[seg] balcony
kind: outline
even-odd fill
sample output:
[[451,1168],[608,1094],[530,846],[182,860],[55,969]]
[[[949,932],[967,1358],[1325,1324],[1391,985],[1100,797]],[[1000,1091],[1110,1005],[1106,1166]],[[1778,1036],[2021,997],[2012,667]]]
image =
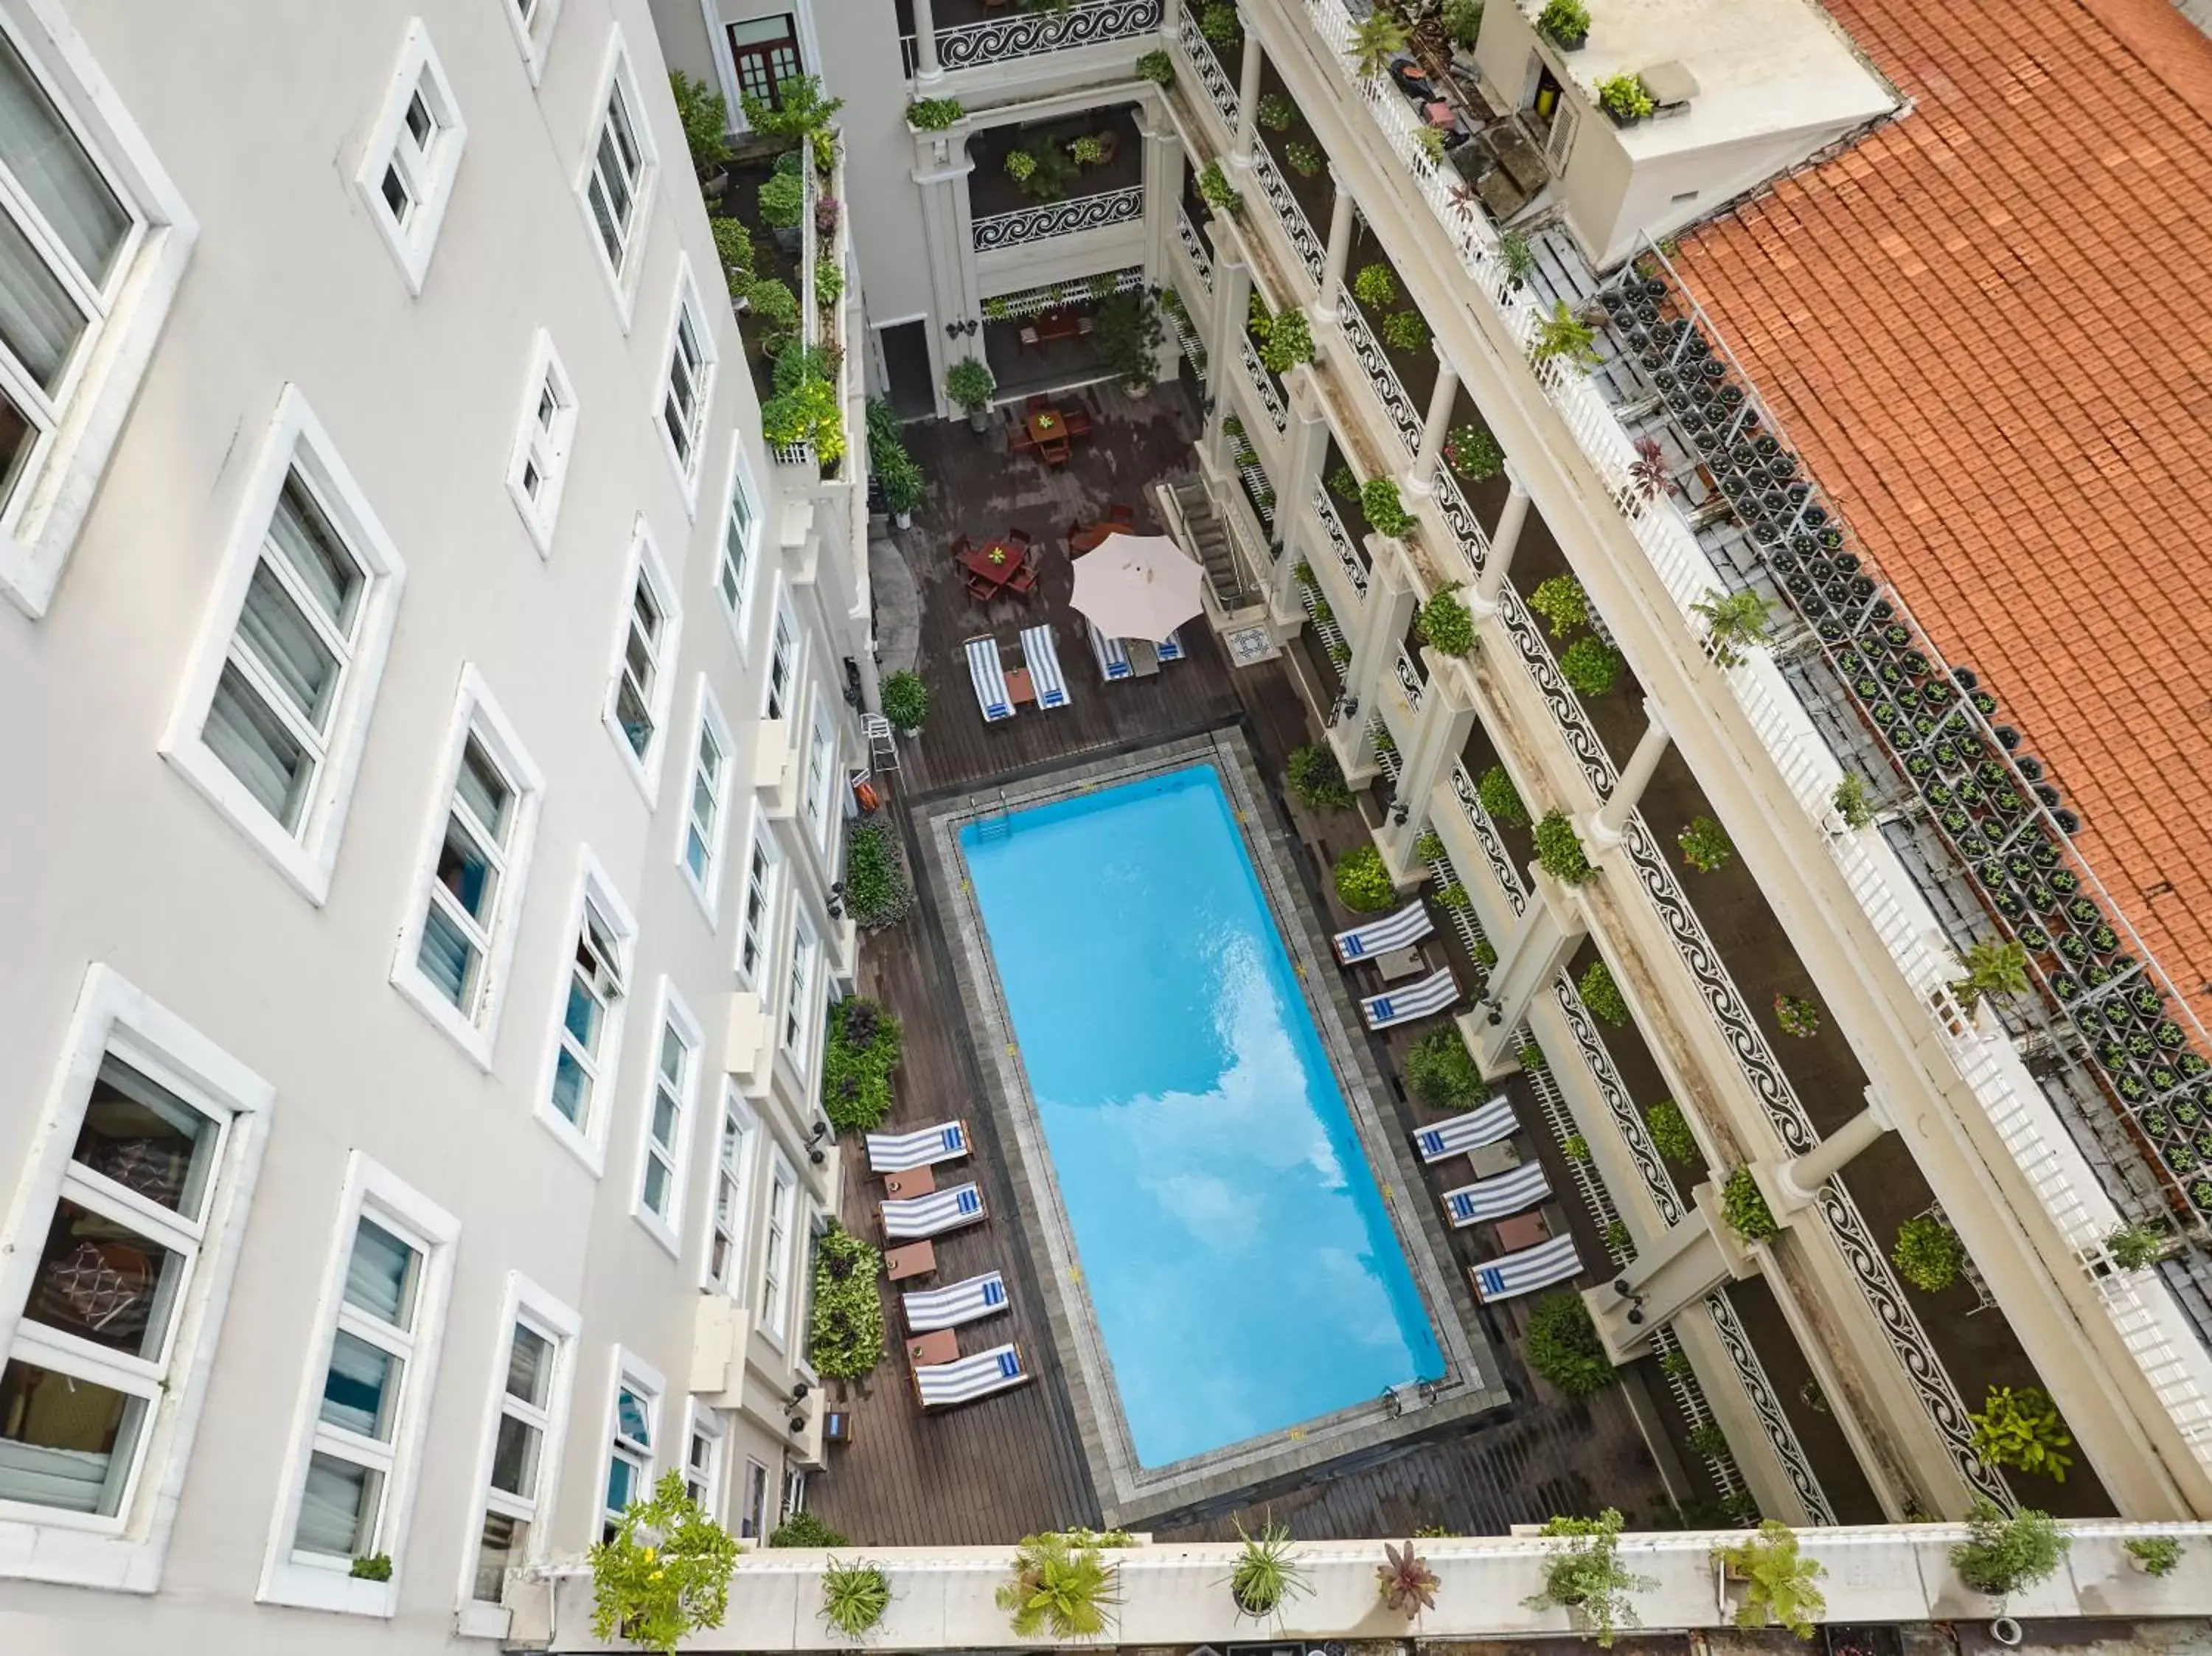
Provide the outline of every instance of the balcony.
[[972,246],[978,255],[1012,252],[1043,242],[1124,226],[1139,235],[1145,209],[1143,143],[1129,105],[1067,118],[988,129],[969,141]]
[[[947,73],[1036,58],[1085,46],[1142,40],[1159,29],[1164,0],[1079,0],[1079,3],[1019,7],[1007,0],[927,0],[933,15],[935,53],[939,69]],[[913,0],[901,0],[898,9],[905,76],[911,79],[919,72],[920,57],[912,15]]]

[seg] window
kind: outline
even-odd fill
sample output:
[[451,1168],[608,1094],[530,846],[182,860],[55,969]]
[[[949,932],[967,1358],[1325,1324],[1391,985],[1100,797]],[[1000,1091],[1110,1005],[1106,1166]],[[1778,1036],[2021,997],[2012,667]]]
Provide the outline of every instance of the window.
[[733,441],[728,501],[717,573],[717,587],[742,656],[750,654],[750,620],[752,580],[757,561],[758,524],[744,458],[743,440]]
[[761,1295],[761,1331],[780,1350],[787,1344],[789,1299],[790,1259],[793,1240],[797,1187],[795,1173],[780,1149],[774,1153]]
[[573,388],[546,330],[538,331],[526,384],[518,434],[507,474],[508,491],[539,554],[549,556],[577,423],[577,404]]
[[777,860],[771,837],[757,822],[749,855],[738,959],[738,975],[743,987],[755,984],[762,961],[773,904]]
[[123,424],[198,234],[196,222],[75,32],[56,22],[53,34],[0,22],[0,288],[9,296],[0,327],[0,590],[34,619],[46,610]]
[[418,17],[409,27],[383,109],[366,143],[356,180],[371,215],[399,264],[410,293],[420,294],[462,155],[467,131],[423,23]]
[[775,616],[765,703],[765,717],[772,721],[786,718],[797,654],[796,630],[787,605],[779,596]]
[[431,819],[422,858],[421,895],[403,929],[392,971],[392,984],[483,1067],[489,1069],[543,792],[543,780],[473,665],[464,665],[460,694],[440,775],[440,805]]
[[583,209],[614,288],[624,328],[628,328],[641,259],[636,256],[657,176],[657,157],[639,113],[644,107],[618,27],[614,31],[596,107],[599,112],[579,187]]
[[668,351],[668,367],[662,394],[660,422],[688,501],[695,498],[703,431],[713,390],[715,361],[711,337],[702,322],[688,259],[680,259]]
[[723,822],[732,739],[704,674],[700,677],[691,782],[677,850],[678,862],[711,926],[716,922],[723,842]]
[[404,579],[404,566],[295,387],[286,387],[235,526],[231,547],[163,748],[166,758],[318,905],[326,892]]
[[810,1000],[817,950],[817,942],[805,916],[796,914],[781,1044],[794,1066],[803,1073],[806,1065],[807,1034],[811,1020]]
[[739,1515],[739,1538],[762,1541],[766,1538],[769,1474],[767,1467],[749,1458],[746,1463],[746,1477],[743,1507]]
[[800,74],[800,59],[791,15],[785,15],[728,24],[727,33],[738,85],[744,94],[781,109],[781,85]]
[[650,1498],[653,1477],[659,1405],[665,1387],[660,1375],[619,1348],[616,1350],[616,1377],[610,1429],[611,1441],[603,1501],[602,1540],[611,1540],[623,1511],[638,1501]]
[[694,1403],[690,1405],[684,1479],[688,1494],[708,1515],[719,1522],[721,1515],[721,1469],[723,1428],[714,1411]]
[[804,798],[805,814],[817,844],[826,850],[829,838],[830,810],[835,770],[835,739],[824,704],[817,703],[810,737]]
[[[340,1204],[339,1242],[324,1290],[313,1371],[303,1396],[287,1484],[290,1495],[280,1509],[259,1595],[263,1601],[389,1617],[392,1611],[433,1383],[458,1222],[376,1163],[355,1150]],[[395,1579],[380,1582],[349,1578],[353,1560],[379,1554],[392,1559]]]
[[0,1231],[0,1575],[150,1592],[157,1584],[274,1098],[269,1085],[101,964],[85,977],[52,1094],[33,1131],[8,1228]]
[[696,1097],[699,1054],[704,1040],[701,1028],[665,977],[661,980],[659,1036],[649,1079],[641,1134],[641,1162],[635,1213],[672,1254],[678,1252],[684,1160],[689,1139],[689,1123]]
[[580,1155],[595,1174],[599,1171],[607,1123],[603,1101],[615,1071],[626,999],[629,952],[636,935],[636,924],[587,848],[572,929],[573,953],[562,986],[550,1071],[538,1114],[563,1142]]
[[705,1264],[706,1285],[735,1295],[739,1287],[750,1206],[757,1128],[756,1120],[734,1087],[726,1082]]
[[673,597],[674,590],[641,518],[634,532],[629,604],[623,617],[605,718],[630,772],[651,807],[655,800],[670,685],[666,668],[674,661],[680,618]]
[[493,1361],[495,1391],[481,1460],[479,1487],[483,1490],[476,1544],[467,1563],[461,1602],[459,1630],[465,1634],[503,1638],[507,1631],[507,1613],[500,1605],[506,1572],[545,1556],[536,1527],[550,1506],[566,1417],[578,1319],[574,1313],[519,1275],[509,1275]]
[[541,82],[562,0],[503,0],[510,25],[514,27],[531,83],[535,87]]

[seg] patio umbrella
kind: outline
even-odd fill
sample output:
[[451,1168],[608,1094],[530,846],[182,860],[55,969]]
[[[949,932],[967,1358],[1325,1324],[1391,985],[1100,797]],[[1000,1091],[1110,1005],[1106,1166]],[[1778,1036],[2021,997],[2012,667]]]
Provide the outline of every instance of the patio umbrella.
[[1115,533],[1108,536],[1093,551],[1074,561],[1073,605],[1106,636],[1158,641],[1200,612],[1201,568],[1166,537]]

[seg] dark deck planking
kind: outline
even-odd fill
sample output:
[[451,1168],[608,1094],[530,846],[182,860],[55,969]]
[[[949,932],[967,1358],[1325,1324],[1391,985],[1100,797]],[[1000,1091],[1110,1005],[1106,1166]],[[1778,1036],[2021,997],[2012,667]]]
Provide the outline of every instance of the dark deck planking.
[[[894,798],[947,793],[1237,720],[1253,743],[1265,773],[1279,776],[1288,749],[1314,737],[1285,662],[1231,672],[1201,621],[1182,630],[1192,657],[1147,680],[1101,685],[1070,595],[1065,530],[1118,500],[1137,506],[1140,531],[1158,528],[1147,485],[1187,471],[1195,416],[1182,396],[1165,387],[1146,403],[1090,397],[1098,434],[1059,472],[1007,453],[1003,427],[981,438],[957,424],[909,428],[908,441],[934,481],[925,513],[901,537],[924,591],[921,670],[932,695],[932,719],[921,741],[906,748]],[[1003,1543],[1038,1529],[1097,1521],[1098,1509],[1041,1315],[1036,1267],[1018,1232],[999,1217],[938,1244],[940,1284],[996,1265],[1008,1275],[1011,1316],[962,1331],[964,1351],[1013,1338],[1041,1379],[1015,1392],[928,1417],[917,1408],[896,1341],[903,1325],[890,1299],[892,1357],[850,1397],[855,1436],[809,1488],[809,1507],[860,1542],[875,1544]],[[1474,1534],[1611,1504],[1650,1519],[1664,1493],[1619,1389],[1583,1405],[1564,1404],[1529,1381],[1512,1355],[1508,1379],[1522,1402],[1479,1426],[1273,1492],[1242,1513],[1249,1525],[1263,1507],[1310,1538],[1402,1534],[1426,1524]],[[908,1038],[891,1128],[964,1115],[975,1129],[979,1153],[970,1165],[994,1216],[1012,1210],[994,1124],[975,1109],[978,1071],[930,891],[911,922],[872,938],[863,955],[863,987],[901,1014]],[[1073,705],[985,726],[976,711],[960,645],[987,631],[1011,649],[1023,625],[1053,623]],[[952,569],[948,548],[956,534],[981,538],[1022,527],[1048,547],[1043,585],[1031,599],[974,604]],[[1313,818],[1291,810],[1297,834],[1317,852],[1297,870],[1310,900],[1345,923],[1325,889],[1326,860],[1366,839],[1354,813]],[[845,1222],[876,1237],[879,1185],[857,1168],[848,1186]],[[1557,1157],[1516,1079],[1523,1154]],[[1159,1526],[1162,1534],[1231,1534],[1225,1511]],[[1503,1347],[1521,1325],[1518,1307],[1482,1314]],[[1462,1265],[1488,1256],[1487,1235],[1456,1235],[1452,1247]],[[1427,1024],[1383,1039],[1389,1074]],[[1602,1259],[1589,1218],[1568,1204],[1586,1259]],[[1463,985],[1472,980],[1472,966],[1454,940],[1443,945]],[[1399,1096],[1389,1101],[1405,1127],[1428,1115]],[[1572,1189],[1555,1165],[1554,1189]]]

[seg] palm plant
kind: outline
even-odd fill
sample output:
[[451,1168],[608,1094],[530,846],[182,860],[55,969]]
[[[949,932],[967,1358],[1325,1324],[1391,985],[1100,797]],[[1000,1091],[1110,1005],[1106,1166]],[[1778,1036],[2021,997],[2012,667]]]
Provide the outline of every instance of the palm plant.
[[1532,361],[1538,364],[1555,359],[1584,371],[1602,361],[1595,349],[1595,330],[1576,316],[1565,299],[1556,300],[1552,312],[1537,316],[1534,336],[1529,352]]
[[1968,947],[1961,959],[1968,975],[1953,985],[1953,992],[1969,1012],[1984,998],[2007,998],[2028,992],[2027,951],[2021,943],[2007,940],[1985,940]]
[[1769,600],[1750,588],[1726,593],[1712,589],[1690,607],[1706,623],[1708,649],[1716,663],[1727,670],[1741,664],[1746,650],[1765,645],[1770,617]]
[[1107,1610],[1117,1600],[1118,1589],[1114,1573],[1094,1545],[1073,1546],[1066,1535],[1048,1532],[1024,1538],[1018,1550],[1013,1578],[1000,1586],[995,1596],[999,1607],[1010,1612],[1012,1631],[1024,1638],[1047,1633],[1057,1639],[1090,1638],[1105,1631]]
[[1352,37],[1352,52],[1358,75],[1368,79],[1385,70],[1393,58],[1407,51],[1409,39],[1404,28],[1395,17],[1379,7],[1355,26]]
[[1376,1568],[1379,1593],[1386,1609],[1410,1617],[1435,1607],[1438,1579],[1408,1539],[1401,1547],[1386,1544],[1386,1563]]
[[832,1559],[823,1572],[821,1615],[829,1627],[849,1638],[859,1639],[879,1622],[890,1604],[890,1594],[887,1580],[881,1569],[866,1562],[842,1563]]
[[1239,1520],[1236,1526],[1243,1547],[1228,1582],[1239,1613],[1258,1619],[1274,1613],[1290,1596],[1312,1591],[1302,1568],[1295,1559],[1289,1530],[1264,1519],[1257,1534],[1246,1532]]

